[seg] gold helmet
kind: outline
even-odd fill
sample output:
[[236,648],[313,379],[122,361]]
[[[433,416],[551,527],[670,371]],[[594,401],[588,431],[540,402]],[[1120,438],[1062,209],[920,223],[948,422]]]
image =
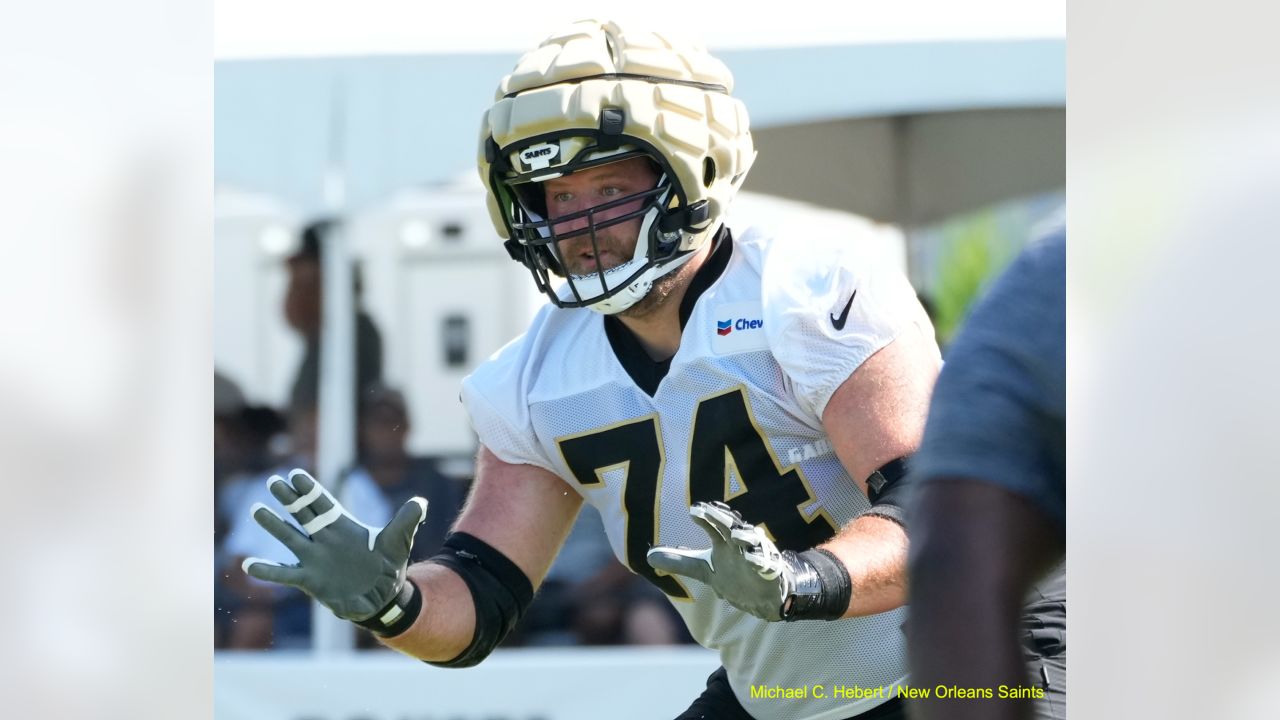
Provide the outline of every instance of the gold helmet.
[[[609,314],[622,311],[646,295],[654,280],[679,266],[719,230],[729,205],[755,157],[745,106],[730,95],[734,82],[728,69],[699,45],[677,42],[657,33],[623,29],[613,22],[579,21],[546,39],[537,49],[525,54],[497,89],[494,105],[483,115],[478,170],[487,186],[490,215],[512,258],[529,267],[540,290],[560,307],[589,307]],[[539,182],[638,155],[650,158],[661,175],[656,188],[607,203],[612,208],[643,200],[641,209],[610,220],[596,221],[593,210],[554,219],[558,224],[579,215],[588,220],[586,229],[557,235],[549,220]],[[559,258],[559,241],[598,229],[643,217],[634,258],[620,266],[584,276],[567,275]],[[558,292],[551,285],[550,274],[566,277],[565,289]]]

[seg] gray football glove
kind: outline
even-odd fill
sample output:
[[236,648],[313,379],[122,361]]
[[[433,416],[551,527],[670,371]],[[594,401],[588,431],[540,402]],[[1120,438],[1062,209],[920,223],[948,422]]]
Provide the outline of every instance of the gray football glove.
[[[722,502],[695,503],[690,509],[691,518],[710,538],[711,548],[696,550],[682,547],[658,546],[648,551],[647,560],[656,570],[689,577],[707,584],[717,595],[736,608],[768,621],[807,619],[837,619],[848,606],[848,575],[842,564],[824,551],[812,550],[800,554],[790,551],[780,551],[760,527],[745,522],[738,513]],[[843,587],[839,577],[843,573]]]
[[405,503],[385,528],[377,529],[360,523],[323,486],[302,469],[294,469],[287,479],[274,475],[267,481],[270,492],[304,529],[300,531],[262,503],[256,503],[251,511],[255,520],[299,559],[297,565],[285,565],[259,558],[246,558],[241,568],[252,577],[299,588],[331,610],[335,615],[363,626],[382,634],[396,634],[413,621],[405,617],[411,596],[417,601],[412,610],[415,617],[420,604],[415,587],[406,581],[408,561],[417,527],[426,517],[427,500],[416,496]]

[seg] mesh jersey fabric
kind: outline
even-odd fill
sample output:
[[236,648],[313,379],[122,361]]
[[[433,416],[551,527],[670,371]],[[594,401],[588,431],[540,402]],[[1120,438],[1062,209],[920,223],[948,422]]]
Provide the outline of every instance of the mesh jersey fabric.
[[[849,717],[882,703],[906,676],[905,609],[833,622],[768,623],[733,608],[698,581],[656,575],[643,560],[645,551],[658,544],[706,547],[708,540],[687,514],[691,502],[723,499],[766,530],[785,549],[803,550],[820,543],[868,507],[868,500],[835,456],[820,419],[832,392],[866,359],[909,327],[933,330],[907,279],[853,239],[806,238],[800,248],[751,228],[732,231],[733,254],[721,276],[697,299],[669,369],[652,396],[638,388],[612,351],[599,313],[544,307],[525,334],[502,349],[463,382],[462,398],[481,442],[505,462],[540,466],[561,477],[600,512],[611,548],[624,564],[658,584],[668,595],[698,642],[719,652],[736,696],[755,717],[812,720]],[[839,700],[831,697],[784,700],[752,697],[751,687],[830,687],[835,684],[885,689],[882,698]]]

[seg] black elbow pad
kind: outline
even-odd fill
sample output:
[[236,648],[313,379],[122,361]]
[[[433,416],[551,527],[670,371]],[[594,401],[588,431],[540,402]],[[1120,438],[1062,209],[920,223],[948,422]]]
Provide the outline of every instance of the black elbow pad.
[[905,529],[906,525],[905,511],[906,497],[909,491],[907,483],[902,482],[908,471],[907,458],[898,458],[887,463],[875,471],[867,478],[868,497],[872,504],[871,508],[862,514],[884,517],[897,523]]
[[461,577],[470,591],[475,609],[475,631],[470,645],[458,656],[448,661],[427,663],[440,667],[457,668],[471,667],[480,663],[515,627],[532,601],[533,589],[529,578],[504,554],[478,538],[463,532],[454,532],[447,536],[442,551],[427,561],[450,568]]

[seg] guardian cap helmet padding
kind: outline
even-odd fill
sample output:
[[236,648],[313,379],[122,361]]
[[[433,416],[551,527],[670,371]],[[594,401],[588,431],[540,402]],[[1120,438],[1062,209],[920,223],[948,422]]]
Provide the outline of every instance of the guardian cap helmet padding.
[[[608,314],[623,311],[646,295],[655,280],[679,266],[719,230],[728,207],[755,157],[745,106],[730,95],[734,80],[726,67],[701,47],[648,32],[625,31],[613,22],[581,21],[565,28],[522,57],[497,90],[494,104],[482,118],[479,171],[487,186],[490,215],[512,258],[529,267],[540,290],[560,307],[588,307]],[[570,233],[554,231],[539,182],[639,155],[655,163],[660,178],[655,188],[556,219],[555,224],[586,218],[587,227]],[[635,257],[618,267],[567,278],[558,245],[561,240],[588,234],[594,246],[596,230],[642,217]],[[640,209],[606,221],[596,221],[596,213],[640,201]],[[560,293],[551,285],[551,273],[568,279]]]

